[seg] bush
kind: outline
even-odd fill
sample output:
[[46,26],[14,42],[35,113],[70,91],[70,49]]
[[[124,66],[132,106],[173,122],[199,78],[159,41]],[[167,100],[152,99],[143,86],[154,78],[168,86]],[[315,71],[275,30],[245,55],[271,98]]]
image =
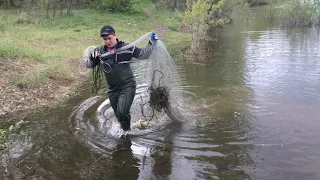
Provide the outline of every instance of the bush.
[[132,11],[133,6],[132,1],[133,0],[101,0],[101,8],[104,10],[106,10],[114,12],[127,12]]
[[317,24],[319,21],[319,7],[317,4],[313,4],[307,1],[306,2],[302,2],[299,0],[288,0],[283,2],[282,3],[281,7],[278,12],[278,16],[281,21],[284,25],[291,26],[308,26],[313,24]]
[[207,0],[187,0],[187,7],[184,18],[185,22],[189,27],[192,34],[191,51],[189,52],[193,53],[199,52],[198,48],[204,39],[207,39],[207,31],[211,28],[220,27],[227,23],[231,22],[231,16],[234,14],[245,16],[246,14],[250,12],[249,5],[246,0],[219,0],[215,1]]
[[187,0],[153,0],[153,2],[157,4],[157,7],[165,9],[168,9],[172,11],[175,10],[185,10],[186,8],[186,4]]

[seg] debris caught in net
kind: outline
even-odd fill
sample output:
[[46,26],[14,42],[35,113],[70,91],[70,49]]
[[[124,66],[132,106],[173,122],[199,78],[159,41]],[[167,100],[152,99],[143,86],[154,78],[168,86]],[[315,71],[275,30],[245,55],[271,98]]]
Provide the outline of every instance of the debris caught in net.
[[[149,103],[152,108],[159,112],[164,109],[169,107],[169,89],[165,86],[160,86],[160,80],[158,86],[150,86],[148,91],[150,94],[150,98]],[[156,72],[160,72],[162,75],[161,79],[162,77],[163,79],[164,75],[161,71],[157,70],[155,70],[153,76],[153,80]]]
[[168,89],[169,88],[160,86],[155,88],[154,87],[150,87],[150,99],[149,103],[152,108],[159,112],[164,109],[169,107],[169,94]]
[[[149,87],[147,92],[148,92],[150,97],[148,103],[143,104],[140,105],[142,114],[145,120],[147,120],[147,124],[145,123],[140,122],[142,128],[146,128],[149,124],[149,123],[155,116],[157,112],[161,112],[164,111],[170,107],[169,100],[169,89],[165,86],[161,86],[161,80],[164,76],[164,74],[159,70],[154,70],[154,72],[152,78],[152,82],[154,82],[156,72],[157,73],[158,72],[162,74],[162,77],[160,77],[159,82],[159,83],[156,87],[154,84]],[[144,114],[144,106],[147,104],[151,107],[152,114],[148,116]]]
[[[149,79],[147,92],[148,94],[148,101],[144,102],[142,98],[140,104],[142,115],[147,123],[141,124],[141,128],[145,128],[149,125],[150,121],[160,119],[164,112],[170,119],[175,121],[179,121],[183,119],[178,109],[178,102],[181,97],[179,91],[177,91],[179,87],[178,82],[178,77],[173,60],[166,49],[165,45],[160,41],[154,44],[153,54],[149,57],[148,77]],[[148,112],[145,112],[147,108]]]

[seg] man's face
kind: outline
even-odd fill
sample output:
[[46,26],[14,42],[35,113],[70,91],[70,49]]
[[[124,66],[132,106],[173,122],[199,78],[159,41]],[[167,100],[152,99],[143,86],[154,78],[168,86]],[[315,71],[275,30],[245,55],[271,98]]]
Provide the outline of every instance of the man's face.
[[117,43],[117,39],[116,41],[117,38],[115,34],[111,34],[107,36],[104,36],[102,37],[106,46],[110,48],[110,47],[114,47]]

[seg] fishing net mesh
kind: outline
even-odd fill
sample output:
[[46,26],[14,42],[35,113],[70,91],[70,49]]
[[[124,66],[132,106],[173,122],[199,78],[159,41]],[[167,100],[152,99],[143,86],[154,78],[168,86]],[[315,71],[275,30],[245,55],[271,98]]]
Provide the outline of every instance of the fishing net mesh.
[[[132,69],[136,75],[137,87],[137,91],[131,107],[131,127],[135,127],[137,125],[144,129],[148,128],[149,129],[157,128],[171,121],[183,121],[184,119],[180,112],[183,98],[179,90],[179,78],[174,61],[168,52],[164,43],[160,39],[153,44],[153,52],[147,60],[135,60],[132,64]],[[98,118],[106,120],[101,123],[102,126],[109,126],[109,130],[116,129],[113,124],[118,124],[108,99],[100,105],[98,109]],[[147,38],[149,34],[147,34],[127,46],[129,48],[138,44]],[[97,83],[102,81],[96,79],[102,77],[101,75],[97,75],[99,69],[93,69],[94,75],[93,83]],[[84,56],[87,58],[95,48],[95,46],[91,46],[86,49]],[[85,73],[84,64],[79,64],[79,70],[81,74]],[[101,86],[94,84],[96,88]]]
[[158,41],[154,44],[152,53],[148,60],[146,71],[147,87],[146,96],[144,101],[143,98],[137,99],[137,102],[140,106],[143,118],[149,122],[153,120],[155,121],[160,119],[164,119],[166,114],[170,120],[182,120],[182,117],[179,111],[178,112],[179,103],[182,99],[181,95],[178,90],[179,87],[178,82],[178,75],[175,64],[162,41]]

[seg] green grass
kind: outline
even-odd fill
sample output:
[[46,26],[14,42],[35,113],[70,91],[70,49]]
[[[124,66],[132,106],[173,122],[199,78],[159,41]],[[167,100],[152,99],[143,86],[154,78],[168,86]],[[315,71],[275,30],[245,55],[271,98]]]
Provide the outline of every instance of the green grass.
[[48,61],[48,62],[25,74],[21,75],[16,75],[12,76],[9,80],[10,83],[17,86],[22,89],[24,88],[35,87],[45,84],[52,80],[64,79],[68,77],[68,70],[72,69],[69,64],[66,64],[62,62],[58,61]]
[[[103,25],[108,24],[114,26],[118,38],[127,42],[131,42],[148,32],[157,30],[153,29],[152,23],[144,11],[146,7],[154,14],[158,23],[168,26],[172,30],[178,30],[180,26],[180,20],[176,18],[177,12],[166,12],[157,10],[155,5],[151,2],[143,0],[134,0],[142,3],[135,3],[133,12],[124,13],[114,13],[91,10],[91,9],[74,11],[71,15],[59,14],[53,19],[49,19],[39,13],[37,17],[32,17],[22,12],[12,9],[0,9],[0,57],[18,57],[18,59],[28,59],[28,62],[40,61],[43,65],[38,67],[25,75],[15,76],[10,79],[11,84],[27,86],[36,83],[44,83],[49,80],[68,76],[68,72],[73,68],[64,64],[70,59],[75,59],[82,60],[83,52],[88,46],[95,45],[100,45],[103,43],[99,35],[100,29]],[[183,33],[174,32],[176,33],[168,33],[170,37],[164,40],[170,47],[173,45],[179,47],[179,39],[185,41],[187,36]]]
[[[139,3],[139,5],[136,5],[135,9],[139,9],[137,10],[142,11],[145,9],[148,9],[155,18],[156,19],[158,24],[166,25],[170,30],[177,31],[180,29],[181,25],[183,12],[177,11],[169,11],[161,9],[157,9],[156,5],[155,4],[150,2],[151,1],[148,1],[144,3]],[[144,2],[144,0],[140,0],[141,1]],[[140,1],[138,0],[136,0],[136,1]]]
[[15,57],[15,58],[19,57],[26,58],[30,57],[34,55],[33,52],[31,52],[26,49],[22,47],[21,48],[9,43],[2,43],[4,44],[0,44],[0,57]]
[[179,31],[179,30],[181,26],[181,22],[183,21],[182,17],[183,13],[178,11],[163,13],[159,11],[157,11],[155,15],[156,15],[156,18],[160,24],[167,25],[170,30],[175,31]]
[[[169,52],[174,56],[176,55],[179,56],[185,52],[186,49],[190,47],[190,44],[191,34],[186,33],[174,32],[170,32],[170,34],[169,32],[165,41],[164,39],[164,42]],[[173,41],[174,40],[176,41]]]

